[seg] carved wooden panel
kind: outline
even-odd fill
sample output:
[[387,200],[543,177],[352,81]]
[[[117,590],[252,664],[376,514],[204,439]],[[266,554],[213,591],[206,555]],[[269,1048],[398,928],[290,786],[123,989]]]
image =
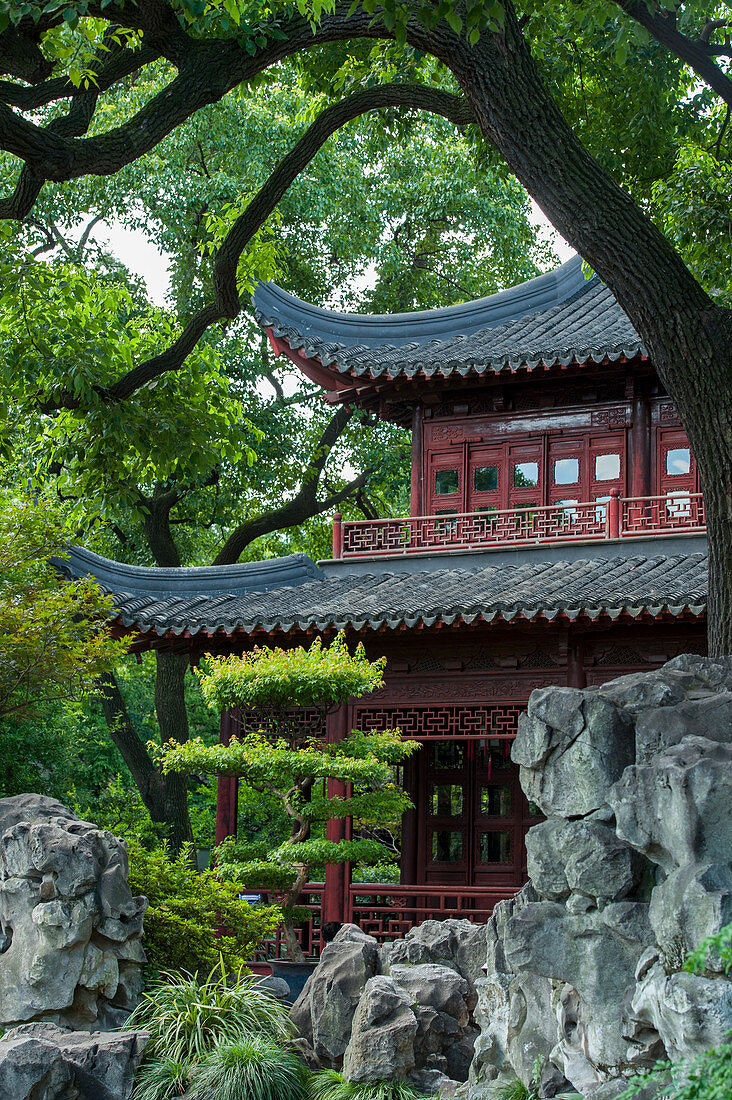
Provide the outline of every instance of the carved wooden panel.
[[399,727],[406,738],[421,740],[441,740],[457,737],[513,736],[516,732],[520,713],[526,708],[523,704],[504,703],[499,705],[474,704],[463,706],[449,704],[424,706],[395,705],[385,704],[380,707],[366,704],[355,707],[355,718],[359,728],[365,731],[377,731]]

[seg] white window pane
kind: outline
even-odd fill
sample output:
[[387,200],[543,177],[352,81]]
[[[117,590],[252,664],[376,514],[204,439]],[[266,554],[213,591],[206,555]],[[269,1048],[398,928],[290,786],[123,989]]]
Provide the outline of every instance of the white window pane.
[[620,454],[603,454],[595,457],[594,470],[595,468],[595,480],[602,481],[618,479],[620,475]]
[[579,479],[579,460],[576,458],[563,458],[554,461],[554,469],[553,474],[554,480],[554,484],[561,485],[575,484]]

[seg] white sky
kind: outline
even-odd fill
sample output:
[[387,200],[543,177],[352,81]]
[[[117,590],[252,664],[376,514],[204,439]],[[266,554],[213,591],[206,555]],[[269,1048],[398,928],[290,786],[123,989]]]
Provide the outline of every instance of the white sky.
[[[159,252],[142,231],[129,229],[117,223],[110,225],[101,222],[93,233],[99,243],[104,243],[130,270],[144,278],[150,297],[156,305],[164,306],[169,287],[169,258]],[[550,224],[538,206],[532,201],[532,222],[545,228],[562,263],[568,260],[575,253]]]

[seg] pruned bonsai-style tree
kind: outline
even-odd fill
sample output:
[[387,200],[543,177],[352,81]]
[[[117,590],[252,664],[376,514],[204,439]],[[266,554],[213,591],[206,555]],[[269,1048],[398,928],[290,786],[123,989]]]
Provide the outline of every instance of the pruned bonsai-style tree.
[[[232,838],[218,847],[217,859],[220,872],[237,877],[246,886],[269,889],[276,894],[284,913],[284,935],[290,959],[301,962],[304,957],[295,932],[298,898],[314,867],[345,862],[376,863],[383,855],[385,846],[375,839],[327,840],[322,834],[326,821],[351,817],[357,827],[388,827],[413,805],[406,794],[395,785],[393,768],[420,747],[416,741],[403,741],[398,730],[370,734],[353,730],[342,740],[330,742],[323,735],[294,744],[291,738],[270,736],[272,714],[281,716],[281,729],[287,729],[293,707],[316,708],[324,721],[326,714],[351,698],[357,698],[382,686],[385,658],[370,663],[361,644],[351,656],[342,634],[326,649],[317,638],[309,649],[256,649],[247,655],[213,660],[200,680],[206,702],[216,710],[238,709],[250,715],[240,738],[233,738],[228,745],[206,746],[199,738],[182,745],[171,743],[164,748],[163,771],[202,772],[239,777],[254,790],[275,796],[292,823],[291,837],[279,846],[239,844]],[[344,794],[328,798],[326,791],[328,781],[341,781]]]

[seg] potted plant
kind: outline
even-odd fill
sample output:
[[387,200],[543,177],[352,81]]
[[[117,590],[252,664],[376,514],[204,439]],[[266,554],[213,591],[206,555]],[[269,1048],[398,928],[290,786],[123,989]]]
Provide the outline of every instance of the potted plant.
[[[384,847],[378,840],[358,838],[330,841],[318,834],[327,820],[353,818],[356,827],[381,828],[395,823],[412,804],[407,795],[394,784],[393,767],[419,748],[418,742],[403,741],[398,730],[375,733],[352,731],[340,741],[328,742],[324,733],[299,741],[272,735],[272,715],[281,714],[281,728],[291,728],[292,706],[320,710],[322,732],[328,711],[383,686],[384,658],[370,663],[361,644],[351,656],[342,634],[326,649],[317,638],[309,649],[257,649],[241,657],[214,659],[200,676],[204,700],[217,710],[238,709],[249,715],[240,738],[233,738],[228,745],[206,746],[199,738],[180,745],[171,742],[163,750],[163,770],[237,776],[255,790],[275,796],[291,821],[291,836],[277,847],[244,845],[230,837],[215,852],[220,872],[236,877],[244,886],[272,891],[283,910],[283,932],[290,961],[301,963],[306,961],[295,932],[298,919],[297,900],[314,866],[347,862],[375,863],[384,858]],[[328,798],[324,789],[329,780],[342,781],[344,794]]]

